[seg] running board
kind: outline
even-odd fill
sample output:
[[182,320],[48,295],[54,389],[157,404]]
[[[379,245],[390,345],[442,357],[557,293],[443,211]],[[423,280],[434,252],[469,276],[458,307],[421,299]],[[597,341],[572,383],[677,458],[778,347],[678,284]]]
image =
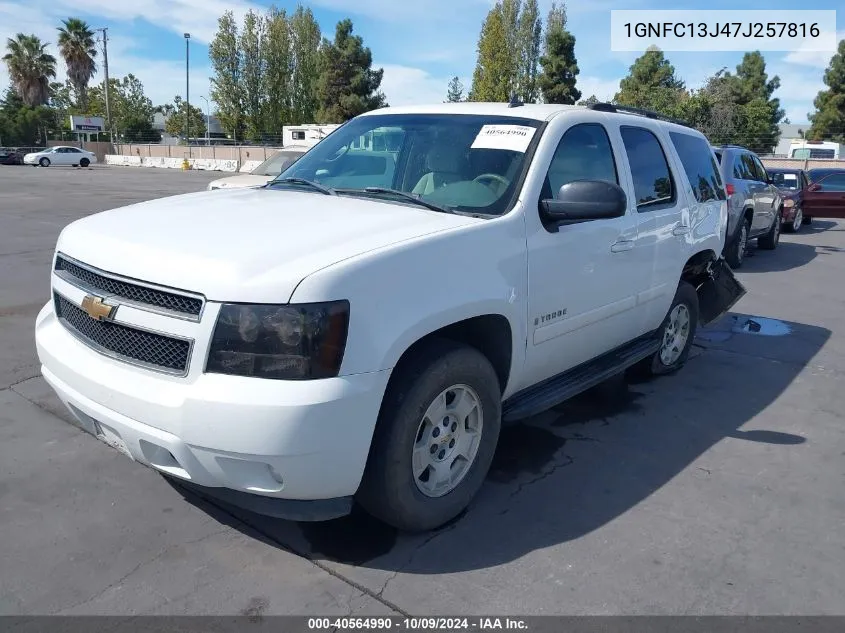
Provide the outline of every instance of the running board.
[[502,418],[504,422],[520,420],[545,411],[607,380],[656,353],[660,348],[660,341],[656,331],[635,340],[601,356],[519,392],[508,398],[503,404]]

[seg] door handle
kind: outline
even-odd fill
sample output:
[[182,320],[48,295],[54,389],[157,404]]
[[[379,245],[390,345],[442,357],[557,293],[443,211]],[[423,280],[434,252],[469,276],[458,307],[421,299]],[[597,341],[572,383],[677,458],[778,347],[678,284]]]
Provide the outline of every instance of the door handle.
[[677,236],[681,236],[689,234],[691,230],[691,226],[681,225],[677,225],[673,230],[673,235]]
[[611,245],[611,251],[615,253],[624,252],[632,250],[634,246],[634,241],[630,240],[619,240]]

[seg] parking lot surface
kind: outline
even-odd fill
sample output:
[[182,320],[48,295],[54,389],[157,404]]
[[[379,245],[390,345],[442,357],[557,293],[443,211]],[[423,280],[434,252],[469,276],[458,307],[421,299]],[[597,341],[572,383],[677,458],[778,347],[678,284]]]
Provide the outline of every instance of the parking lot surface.
[[487,486],[465,515],[440,531],[420,536],[404,536],[359,514],[327,523],[297,524],[264,518],[206,502],[74,427],[39,374],[33,338],[34,317],[49,297],[49,266],[57,234],[67,223],[91,213],[148,199],[202,189],[220,173],[101,167],[91,169],[0,167],[0,614],[801,614],[845,614],[845,389],[845,222],[817,220],[798,235],[784,235],[778,250],[754,252],[737,275],[749,292],[722,321],[701,332],[689,364],[678,374],[637,385],[617,380],[504,432]]

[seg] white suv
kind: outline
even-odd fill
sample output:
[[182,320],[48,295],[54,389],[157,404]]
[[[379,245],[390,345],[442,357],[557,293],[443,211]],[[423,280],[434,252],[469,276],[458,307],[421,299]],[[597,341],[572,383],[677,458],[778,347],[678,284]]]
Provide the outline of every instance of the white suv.
[[481,487],[495,452],[501,423],[533,415],[632,366],[658,375],[678,369],[686,361],[698,324],[710,322],[731,307],[745,292],[720,257],[726,236],[726,195],[706,137],[687,127],[605,104],[589,106],[462,103],[377,110],[348,121],[264,188],[184,194],[96,214],[69,224],[59,236],[51,279],[53,297],[36,318],[36,341],[43,374],[84,428],[135,459],[214,497],[267,515],[302,520],[326,520],[349,513],[354,499],[372,514],[404,530],[431,530],[460,514]]

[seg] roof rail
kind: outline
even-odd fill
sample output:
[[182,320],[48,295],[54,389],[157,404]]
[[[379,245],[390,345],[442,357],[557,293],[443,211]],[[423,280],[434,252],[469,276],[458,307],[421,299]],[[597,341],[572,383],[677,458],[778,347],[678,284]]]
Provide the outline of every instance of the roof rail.
[[645,109],[633,107],[617,105],[609,103],[599,102],[587,106],[589,109],[602,112],[606,112],[632,114],[642,116],[649,118],[673,123],[689,127],[688,123],[662,114],[657,112]]

